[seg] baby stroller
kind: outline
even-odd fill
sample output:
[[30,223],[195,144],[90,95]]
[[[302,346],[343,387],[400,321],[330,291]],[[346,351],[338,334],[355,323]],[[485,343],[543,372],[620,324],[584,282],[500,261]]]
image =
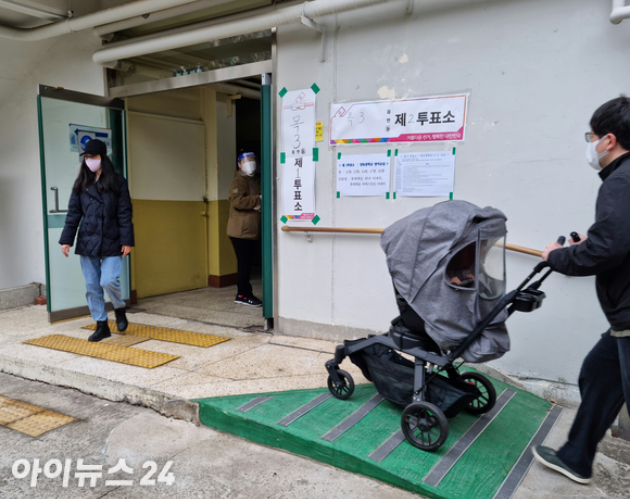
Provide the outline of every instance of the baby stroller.
[[[473,414],[481,414],[491,410],[496,400],[496,392],[490,380],[475,371],[459,372],[464,362],[479,363],[498,358],[509,350],[509,338],[504,322],[515,311],[530,312],[540,307],[545,296],[538,288],[550,274],[550,269],[537,281],[526,285],[549,265],[542,261],[514,291],[505,294],[505,215],[492,207],[480,208],[465,201],[448,201],[418,211],[387,228],[381,237],[381,246],[385,252],[400,315],[393,320],[388,333],[352,341],[348,340],[336,348],[335,357],[326,363],[329,391],[343,401],[353,394],[354,382],[350,374],[338,368],[345,357],[349,357],[385,399],[404,408],[401,420],[402,431],[409,442],[416,447],[428,451],[437,450],[447,439],[449,428],[447,418],[452,418],[463,410]],[[397,352],[413,356],[413,362]]]

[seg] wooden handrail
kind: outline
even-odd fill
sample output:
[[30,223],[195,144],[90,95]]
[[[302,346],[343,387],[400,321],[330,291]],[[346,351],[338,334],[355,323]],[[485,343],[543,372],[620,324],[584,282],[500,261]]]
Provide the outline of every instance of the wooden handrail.
[[[382,234],[385,229],[367,228],[352,228],[330,227],[302,227],[288,226],[284,225],[281,230],[287,232],[306,232],[337,233],[360,234]],[[542,258],[542,252],[534,249],[506,243],[505,246],[508,250]]]

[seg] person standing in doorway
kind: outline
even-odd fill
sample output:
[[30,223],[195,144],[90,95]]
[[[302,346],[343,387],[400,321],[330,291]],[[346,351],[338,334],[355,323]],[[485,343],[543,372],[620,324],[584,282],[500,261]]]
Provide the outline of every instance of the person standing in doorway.
[[230,206],[227,233],[231,240],[237,257],[238,265],[238,288],[235,303],[240,304],[259,307],[263,302],[254,296],[250,279],[252,264],[257,253],[261,231],[261,201],[260,178],[256,175],[257,165],[255,153],[245,152],[239,155],[236,174],[230,185],[228,199]]
[[571,241],[571,247],[564,248],[556,242],[548,244],[542,256],[554,271],[573,276],[596,276],[596,288],[599,301],[610,326],[585,358],[579,376],[581,402],[566,443],[558,451],[544,446],[536,446],[532,452],[541,463],[579,483],[586,484],[592,480],[592,468],[597,446],[619,413],[625,402],[630,404],[630,99],[622,96],[605,103],[596,110],[590,121],[591,131],[586,133],[588,162],[598,173],[603,182],[597,197],[595,223],[589,228],[587,236],[579,235],[579,242]]
[[132,220],[132,206],[126,179],[115,172],[114,166],[108,156],[106,144],[97,139],[86,142],[84,157],[79,173],[72,190],[64,228],[60,240],[63,254],[68,257],[70,248],[74,243],[76,233],[80,223],[75,253],[80,256],[80,262],[86,285],[86,294],[89,310],[97,325],[96,331],[87,339],[92,342],[97,342],[111,336],[107,320],[107,312],[104,299],[104,291],[106,291],[114,307],[117,327],[120,332],[125,331],[128,325],[120,282],[120,277],[122,270],[122,258],[128,255],[134,245],[134,232]]

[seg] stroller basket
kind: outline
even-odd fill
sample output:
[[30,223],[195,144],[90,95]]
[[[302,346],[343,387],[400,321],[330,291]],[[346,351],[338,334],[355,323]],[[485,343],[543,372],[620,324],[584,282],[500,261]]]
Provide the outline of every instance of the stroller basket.
[[[383,345],[376,344],[350,355],[351,361],[360,368],[364,376],[376,386],[377,390],[385,399],[398,406],[405,407],[412,403],[414,387],[414,364],[393,350]],[[426,394],[427,401],[439,407],[447,418],[451,418],[455,416],[481,395],[480,391],[473,385],[461,380],[453,379],[440,375],[427,377]],[[348,346],[360,340],[343,342]]]

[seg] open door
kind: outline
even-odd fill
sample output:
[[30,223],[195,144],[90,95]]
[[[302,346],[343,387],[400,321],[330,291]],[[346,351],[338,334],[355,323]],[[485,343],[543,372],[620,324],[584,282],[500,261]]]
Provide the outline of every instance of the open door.
[[[127,177],[125,139],[125,120],[124,101],[40,85],[38,99],[39,137],[46,275],[47,306],[51,322],[89,314],[85,295],[86,291],[79,258],[72,249],[68,258],[64,257],[58,242],[64,226],[70,194],[81,163],[79,156],[86,141],[97,137],[108,144],[108,152],[118,173]],[[124,257],[121,279],[123,297],[127,302],[130,296],[129,257]],[[112,306],[106,294],[108,309]]]

